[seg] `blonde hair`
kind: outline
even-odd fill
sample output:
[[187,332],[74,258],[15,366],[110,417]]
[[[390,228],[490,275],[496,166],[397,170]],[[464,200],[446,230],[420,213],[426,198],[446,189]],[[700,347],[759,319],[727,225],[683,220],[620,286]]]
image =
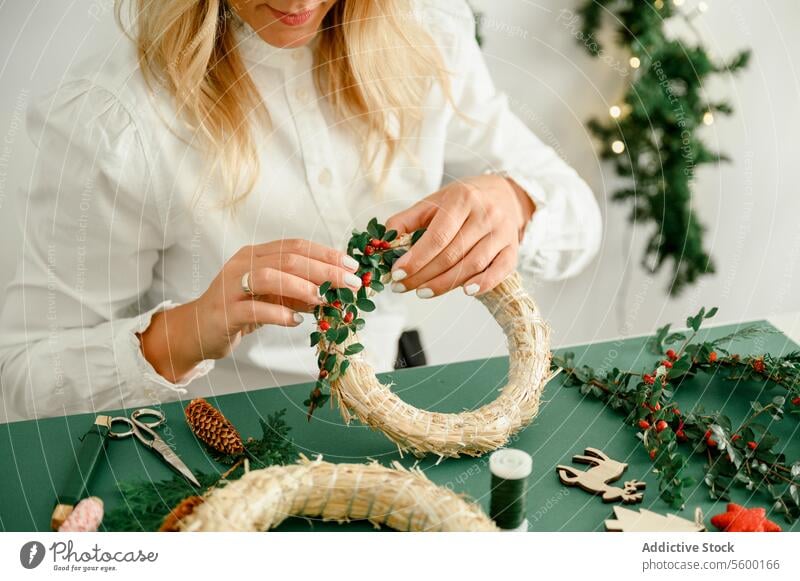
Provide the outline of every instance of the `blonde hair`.
[[[260,168],[253,124],[269,123],[268,112],[236,48],[235,28],[237,22],[224,0],[117,0],[117,18],[122,23],[121,8],[126,1],[131,1],[131,19],[136,25],[135,36],[141,69],[149,85],[156,82],[167,89],[174,99],[180,115],[201,135],[205,152],[212,162],[210,167],[219,168],[227,193],[224,206],[234,207],[247,196],[254,186]],[[411,137],[421,123],[423,103],[433,83],[438,81],[448,101],[450,97],[448,81],[441,57],[431,38],[415,18],[410,0],[337,0],[325,17],[315,47],[315,81],[322,96],[327,99],[336,114],[365,136],[365,151],[373,152],[363,158],[367,167],[380,166],[380,183],[400,150],[402,139]]]

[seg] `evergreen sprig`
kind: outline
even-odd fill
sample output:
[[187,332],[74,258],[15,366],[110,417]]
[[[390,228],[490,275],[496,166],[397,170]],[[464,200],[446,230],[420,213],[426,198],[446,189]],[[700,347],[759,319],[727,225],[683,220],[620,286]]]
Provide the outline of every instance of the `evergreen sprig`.
[[[103,531],[157,531],[170,510],[185,498],[194,495],[202,495],[207,489],[238,478],[244,474],[244,467],[239,463],[222,473],[193,472],[202,487],[196,488],[183,477],[176,475],[169,479],[158,481],[144,480],[119,482],[118,488],[122,498],[120,506],[106,513],[103,519]],[[262,437],[258,439],[250,438],[244,443],[251,462],[251,468],[262,468],[273,465],[283,465],[296,461],[297,451],[289,435],[290,429],[283,418],[286,410],[282,410],[267,417],[266,421],[260,419]],[[230,463],[217,452],[213,457],[222,463]]]
[[671,294],[676,294],[705,274],[714,272],[713,260],[704,248],[704,227],[698,220],[691,201],[696,169],[703,164],[715,164],[728,158],[708,148],[699,132],[705,123],[713,122],[715,114],[730,115],[733,110],[728,102],[709,101],[705,93],[705,85],[712,76],[739,71],[748,64],[750,51],[739,52],[728,62],[716,62],[699,42],[693,46],[667,35],[667,22],[674,18],[683,18],[693,28],[691,19],[669,0],[586,0],[578,12],[582,27],[582,43],[593,56],[603,55],[603,48],[597,37],[606,14],[613,19],[617,42],[634,60],[637,66],[630,68],[630,83],[612,118],[591,120],[587,126],[601,142],[601,157],[612,161],[618,175],[628,183],[613,194],[613,199],[631,205],[630,221],[638,223],[651,221],[654,225],[642,262],[649,271],[656,272],[672,258],[673,277],[669,289]]
[[[696,483],[686,472],[690,454],[698,454],[707,460],[704,481],[712,498],[727,500],[731,487],[740,486],[750,491],[761,491],[771,499],[774,509],[792,523],[800,514],[800,460],[788,461],[784,454],[774,451],[779,440],[761,420],[781,421],[787,414],[800,419],[800,352],[796,351],[780,357],[769,354],[741,356],[726,349],[732,339],[772,332],[768,329],[753,327],[713,340],[695,341],[703,322],[717,314],[716,308],[707,311],[703,309],[686,320],[688,331],[672,332],[669,324],[661,328],[647,341],[651,351],[661,356],[650,371],[638,372],[615,369],[607,371],[576,365],[574,352],[553,357],[553,369],[560,367],[566,372],[568,386],[578,386],[583,394],[595,397],[625,416],[626,423],[637,429],[637,435],[653,462],[658,478],[661,498],[675,508],[683,508],[686,489]],[[684,414],[673,400],[674,393],[686,379],[696,376],[700,371],[708,371],[732,381],[749,380],[767,381],[785,391],[768,402],[752,401],[750,414],[739,425],[734,425],[729,417],[719,412],[707,413],[699,406]]]
[[325,303],[317,308],[314,313],[318,329],[310,334],[310,345],[317,348],[319,374],[310,395],[303,403],[308,409],[307,416],[310,422],[314,410],[329,400],[331,384],[345,375],[350,364],[349,357],[361,352],[364,347],[360,342],[352,341],[343,349],[343,344],[365,326],[365,322],[359,313],[375,311],[376,305],[370,298],[385,288],[384,282],[388,276],[395,261],[403,255],[421,237],[425,230],[420,228],[411,235],[410,243],[401,243],[395,230],[389,230],[374,217],[369,221],[366,231],[354,230],[347,246],[347,254],[358,261],[359,267],[355,273],[362,279],[362,286],[355,293],[347,288],[334,288],[330,281],[323,283],[319,289],[320,296],[324,297]]

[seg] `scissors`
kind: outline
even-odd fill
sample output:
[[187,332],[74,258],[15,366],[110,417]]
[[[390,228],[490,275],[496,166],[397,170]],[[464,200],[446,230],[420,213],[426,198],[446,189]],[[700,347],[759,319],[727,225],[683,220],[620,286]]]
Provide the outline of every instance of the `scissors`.
[[[162,458],[169,466],[183,476],[196,487],[201,486],[191,471],[172,449],[153,429],[165,422],[165,415],[161,411],[149,408],[141,408],[132,412],[130,418],[119,416],[110,418],[108,437],[118,439],[134,436],[144,445],[149,448]],[[127,431],[114,432],[113,427],[114,423],[127,425]],[[141,416],[150,416],[157,419],[150,421],[142,421]]]

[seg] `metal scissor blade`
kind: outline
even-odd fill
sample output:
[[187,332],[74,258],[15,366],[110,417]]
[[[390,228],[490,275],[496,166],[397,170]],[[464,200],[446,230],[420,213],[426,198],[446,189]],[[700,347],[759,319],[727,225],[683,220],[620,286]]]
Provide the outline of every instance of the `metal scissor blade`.
[[171,467],[182,475],[191,483],[198,488],[201,486],[191,471],[172,449],[161,438],[157,438],[151,442],[151,449],[161,456]]

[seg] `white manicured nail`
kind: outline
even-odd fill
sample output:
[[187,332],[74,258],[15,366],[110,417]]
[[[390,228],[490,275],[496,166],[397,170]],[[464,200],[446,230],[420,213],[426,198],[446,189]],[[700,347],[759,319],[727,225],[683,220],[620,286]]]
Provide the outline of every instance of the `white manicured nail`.
[[298,324],[300,324],[304,321],[304,317],[299,313],[295,312],[293,315],[293,317],[294,321]]
[[349,286],[358,288],[362,286],[362,280],[357,276],[353,274],[347,274],[344,279],[346,284]]
[[407,273],[405,270],[401,269],[396,269],[391,272],[391,277],[393,281],[400,281],[406,278],[407,277]]
[[342,263],[344,267],[348,269],[353,271],[357,270],[359,265],[358,261],[353,258],[349,256],[344,256],[342,259]]
[[392,283],[391,288],[392,292],[397,293],[402,293],[406,292],[406,286],[401,283]]
[[419,298],[426,299],[431,298],[434,296],[434,292],[429,288],[420,288],[418,289],[417,289],[416,293]]
[[475,295],[480,290],[480,286],[478,284],[474,283],[464,287],[464,291],[466,295],[471,296]]

